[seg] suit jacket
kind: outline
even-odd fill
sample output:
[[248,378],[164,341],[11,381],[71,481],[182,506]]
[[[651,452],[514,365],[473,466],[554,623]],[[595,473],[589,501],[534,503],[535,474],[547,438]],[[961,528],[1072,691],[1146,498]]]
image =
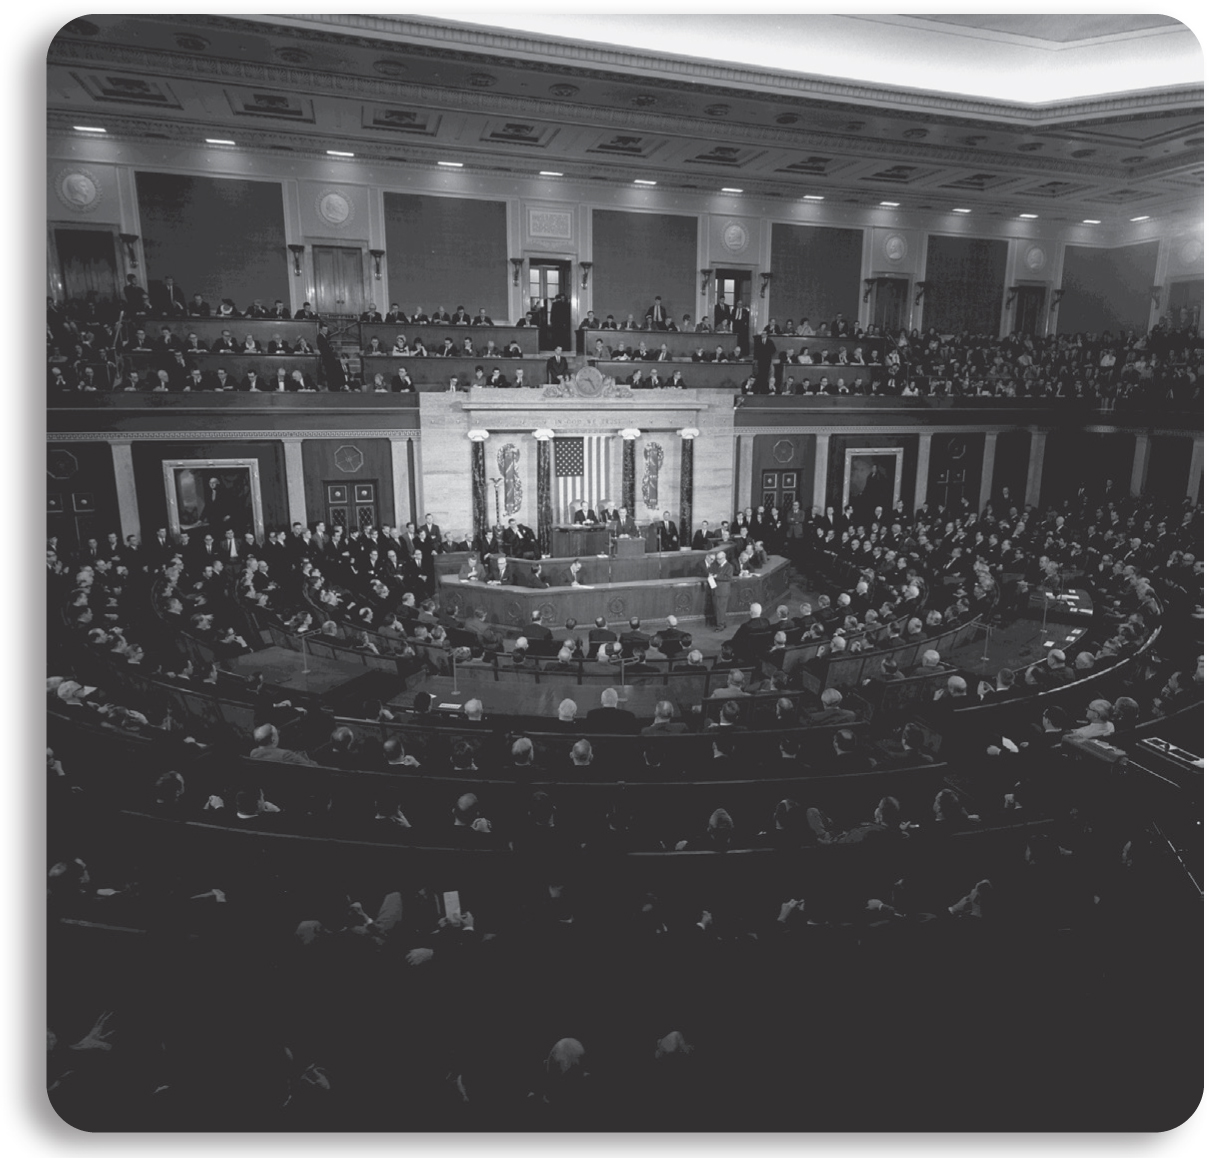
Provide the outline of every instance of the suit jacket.
[[581,577],[583,573],[582,568],[577,576],[572,574],[571,569],[568,567],[557,574],[551,581],[551,585],[560,586],[570,586],[577,582],[584,586],[585,581]]
[[528,640],[549,640],[553,638],[553,634],[551,629],[541,624],[531,622],[524,628],[523,633]]
[[641,729],[640,735],[647,737],[654,737],[685,734],[688,730],[687,724],[679,721],[659,721]]
[[594,524],[600,521],[595,511],[590,509],[586,509],[582,511],[577,510],[573,516],[573,522],[577,524],[588,523]]
[[486,570],[477,560],[472,559],[463,563],[459,570],[459,580],[485,582],[488,576]]
[[656,633],[652,640],[653,644],[666,656],[675,656],[691,648],[692,638],[691,634],[676,628],[667,627]]
[[657,541],[661,546],[663,550],[678,550],[680,545],[678,527],[674,522],[665,522],[661,520],[655,524],[657,532]]
[[599,707],[589,711],[585,718],[585,730],[590,733],[629,735],[638,734],[638,721],[634,714],[626,709]]

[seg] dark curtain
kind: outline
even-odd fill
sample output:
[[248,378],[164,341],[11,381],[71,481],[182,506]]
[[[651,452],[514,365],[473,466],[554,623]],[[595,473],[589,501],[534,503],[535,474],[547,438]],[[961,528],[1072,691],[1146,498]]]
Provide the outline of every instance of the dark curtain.
[[239,310],[246,310],[256,297],[269,307],[275,298],[289,299],[289,280],[281,183],[148,172],[137,172],[136,185],[149,291],[170,274],[188,296],[199,291],[215,309],[223,297],[231,297]]
[[636,513],[636,490],[635,483],[636,461],[636,440],[630,439],[623,439],[622,481],[622,504],[630,513],[632,517]]
[[477,441],[472,443],[472,476],[473,532],[476,543],[485,544],[489,536],[490,524],[488,512],[485,446],[483,442]]
[[552,550],[553,511],[552,506],[552,445],[550,440],[538,441],[537,470],[538,536],[541,555],[549,555]]
[[928,288],[924,300],[923,328],[935,328],[942,333],[970,332],[998,335],[1003,308],[1008,246],[1006,241],[956,237],[930,236],[928,240],[927,263]]
[[1151,306],[1151,290],[1155,280],[1160,242],[1152,241],[1113,249],[1105,249],[1068,245],[1065,249],[1062,287],[1065,292],[1059,308],[1057,330],[1061,333],[1088,332],[1097,336],[1106,330],[1115,335],[1118,331],[1132,329],[1142,333],[1148,328]]
[[107,232],[78,230],[55,229],[55,241],[66,295],[68,299],[83,301],[90,292],[101,302],[117,301],[121,291],[113,235]]
[[426,196],[386,191],[383,196],[385,243],[392,298],[409,314],[419,304],[427,313],[439,306],[452,315],[457,306],[463,306],[473,315],[482,307],[497,324],[512,324],[508,311],[508,269],[506,203],[466,198]]
[[682,545],[691,543],[693,524],[693,472],[694,440],[690,438],[682,438],[682,454],[680,484],[680,538]]
[[639,325],[658,294],[669,317],[680,319],[684,313],[694,314],[697,301],[697,217],[595,209],[592,213],[593,242],[595,262],[592,272],[595,312],[602,318],[611,312],[620,325],[631,312]]
[[860,303],[863,233],[859,230],[772,223],[771,283],[769,293],[769,314],[783,324],[788,317],[796,323],[805,315],[817,327],[821,321],[831,321],[838,312],[852,320],[858,315]]

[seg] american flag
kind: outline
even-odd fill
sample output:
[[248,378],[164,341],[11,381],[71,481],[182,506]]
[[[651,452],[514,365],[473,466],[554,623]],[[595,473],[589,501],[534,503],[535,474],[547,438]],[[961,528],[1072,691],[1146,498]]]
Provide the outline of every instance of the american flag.
[[572,520],[576,499],[585,499],[589,508],[598,509],[601,502],[611,497],[611,446],[614,436],[594,434],[574,437],[557,437],[553,439],[553,460],[555,479],[555,523],[568,523]]

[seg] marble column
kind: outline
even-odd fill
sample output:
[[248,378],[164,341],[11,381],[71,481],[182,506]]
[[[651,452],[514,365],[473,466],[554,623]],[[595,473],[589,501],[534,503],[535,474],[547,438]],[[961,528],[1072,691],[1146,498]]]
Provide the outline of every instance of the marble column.
[[127,441],[115,441],[110,443],[117,497],[120,530],[122,541],[130,534],[140,534],[140,520],[135,482],[131,443]]
[[933,435],[929,433],[921,433],[918,437],[918,449],[912,513],[922,507],[927,500],[931,449]]
[[484,440],[473,440],[471,463],[473,525],[471,529],[475,542],[486,542],[488,530],[491,524],[491,518],[488,512],[487,479],[486,457]]
[[282,438],[284,452],[288,518],[291,523],[299,522],[305,526],[308,522],[305,491],[305,472],[303,462],[301,438]]
[[978,507],[980,513],[992,499],[993,495],[995,460],[998,433],[991,432],[984,435],[984,447]]
[[538,538],[541,555],[549,555],[552,550],[552,534],[554,521],[552,501],[552,446],[549,438],[537,439],[537,474]]
[[395,526],[403,526],[410,520],[411,514],[410,491],[410,472],[408,456],[409,439],[401,438],[390,438],[390,449],[391,477]]
[[1203,436],[1194,439],[1186,493],[1187,497],[1195,501],[1202,484],[1204,449],[1204,441]]
[[627,510],[632,517],[636,511],[636,453],[635,440],[631,438],[623,438],[622,473],[621,499],[619,505]]
[[1134,498],[1141,497],[1145,491],[1150,462],[1151,444],[1151,437],[1149,433],[1140,432],[1135,435],[1135,444],[1130,483],[1130,495]]
[[1036,507],[1040,504],[1041,486],[1047,436],[1046,432],[1031,431],[1030,451],[1026,479],[1024,502],[1028,506]]
[[826,433],[816,433],[812,505],[824,511],[828,505],[826,491],[829,445],[830,435]]
[[684,545],[691,543],[694,525],[693,520],[693,488],[694,438],[681,436],[680,511],[680,541]]
[[752,480],[754,445],[754,435],[739,434],[735,439],[736,475],[733,511],[742,511],[748,506],[752,506]]

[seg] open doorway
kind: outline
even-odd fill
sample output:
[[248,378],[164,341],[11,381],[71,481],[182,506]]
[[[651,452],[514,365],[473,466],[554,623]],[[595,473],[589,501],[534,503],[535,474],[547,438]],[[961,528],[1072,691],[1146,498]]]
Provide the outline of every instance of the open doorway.
[[531,259],[529,260],[528,277],[529,317],[539,328],[539,347],[543,350],[550,350],[559,345],[566,351],[572,349],[571,298],[571,260]]
[[751,293],[752,271],[743,269],[718,269],[715,273],[715,300],[713,322],[714,330],[729,329],[736,302],[740,301],[747,306],[751,306]]

